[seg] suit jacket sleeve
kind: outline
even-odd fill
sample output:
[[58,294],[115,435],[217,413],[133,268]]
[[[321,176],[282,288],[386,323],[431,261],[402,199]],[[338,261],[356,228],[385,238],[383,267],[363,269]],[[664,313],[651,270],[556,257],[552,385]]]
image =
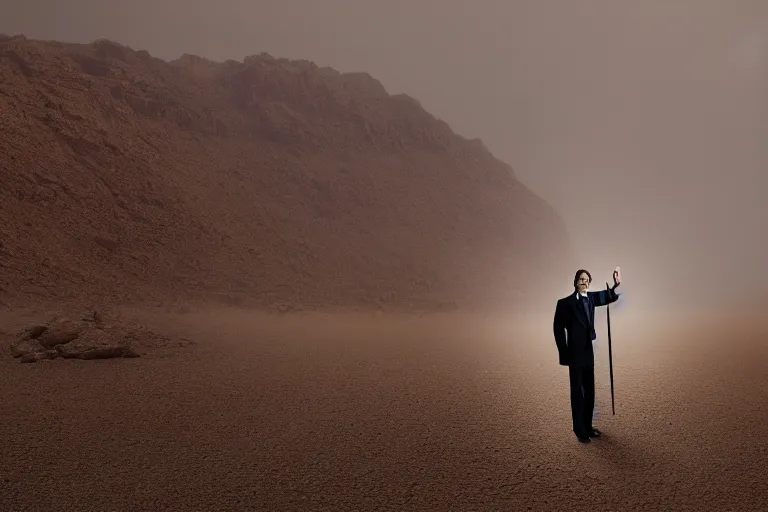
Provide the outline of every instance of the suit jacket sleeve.
[[596,307],[606,306],[607,305],[615,302],[619,299],[619,294],[615,292],[615,290],[611,288],[606,288],[608,289],[602,291],[596,292],[587,292]]
[[567,357],[567,343],[565,323],[565,314],[562,302],[558,301],[553,322],[553,326],[554,336],[561,362],[564,362]]

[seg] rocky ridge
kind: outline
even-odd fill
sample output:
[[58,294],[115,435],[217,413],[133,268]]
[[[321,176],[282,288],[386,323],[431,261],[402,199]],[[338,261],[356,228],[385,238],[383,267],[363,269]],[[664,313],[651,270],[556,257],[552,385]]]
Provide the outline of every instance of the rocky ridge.
[[367,73],[342,73],[304,61],[291,61],[262,54],[237,61],[213,62],[187,54],[170,63],[111,41],[77,44],[2,36],[0,40],[0,213],[0,302],[8,307],[37,301],[118,303],[150,301],[180,302],[202,300],[287,309],[344,306],[454,309],[517,299],[543,285],[554,268],[562,268],[568,245],[563,224],[552,208],[518,181],[509,165],[496,159],[480,142],[464,139],[406,95],[391,95]]

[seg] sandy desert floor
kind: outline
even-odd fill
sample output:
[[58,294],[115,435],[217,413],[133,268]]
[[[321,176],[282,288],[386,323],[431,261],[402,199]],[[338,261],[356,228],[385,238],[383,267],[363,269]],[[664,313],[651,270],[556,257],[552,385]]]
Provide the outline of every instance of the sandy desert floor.
[[558,366],[549,317],[525,324],[497,317],[438,316],[406,319],[360,315],[289,315],[274,317],[240,311],[213,310],[202,313],[168,315],[157,312],[141,313],[147,324],[197,341],[192,347],[159,350],[141,358],[97,361],[58,360],[26,365],[5,354],[0,363],[0,509],[9,511],[442,510],[718,510],[768,510],[768,328],[739,317],[688,328],[683,316],[651,329],[620,311],[612,314],[616,416],[611,415],[605,327],[597,342],[598,426],[606,435],[584,446],[571,433],[567,369]]

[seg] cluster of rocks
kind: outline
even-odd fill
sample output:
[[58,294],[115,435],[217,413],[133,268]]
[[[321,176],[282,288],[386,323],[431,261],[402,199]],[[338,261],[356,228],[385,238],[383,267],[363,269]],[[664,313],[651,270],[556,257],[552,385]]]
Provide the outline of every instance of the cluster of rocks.
[[133,357],[140,357],[138,346],[144,333],[140,330],[105,323],[97,312],[92,312],[77,320],[72,320],[65,317],[56,317],[46,324],[34,325],[17,334],[10,346],[11,353],[14,358],[19,358],[22,363],[31,363],[46,359],[67,358],[86,359],[99,359]]

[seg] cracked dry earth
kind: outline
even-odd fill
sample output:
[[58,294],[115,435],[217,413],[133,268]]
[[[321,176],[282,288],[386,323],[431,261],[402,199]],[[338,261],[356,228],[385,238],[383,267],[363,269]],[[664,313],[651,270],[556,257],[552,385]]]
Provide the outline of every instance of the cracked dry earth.
[[0,501],[6,511],[401,510],[768,510],[768,423],[766,330],[739,319],[700,329],[646,327],[626,314],[612,315],[617,415],[611,416],[605,332],[599,330],[597,373],[599,426],[606,434],[588,445],[579,445],[570,431],[567,369],[558,366],[548,317],[527,326],[507,319],[452,316],[413,318],[313,314],[266,316],[246,311],[211,311],[172,316],[146,311],[145,322],[170,334],[190,337],[198,342],[182,349],[152,352],[140,358],[87,361],[58,359],[25,365],[4,356],[0,384]]

